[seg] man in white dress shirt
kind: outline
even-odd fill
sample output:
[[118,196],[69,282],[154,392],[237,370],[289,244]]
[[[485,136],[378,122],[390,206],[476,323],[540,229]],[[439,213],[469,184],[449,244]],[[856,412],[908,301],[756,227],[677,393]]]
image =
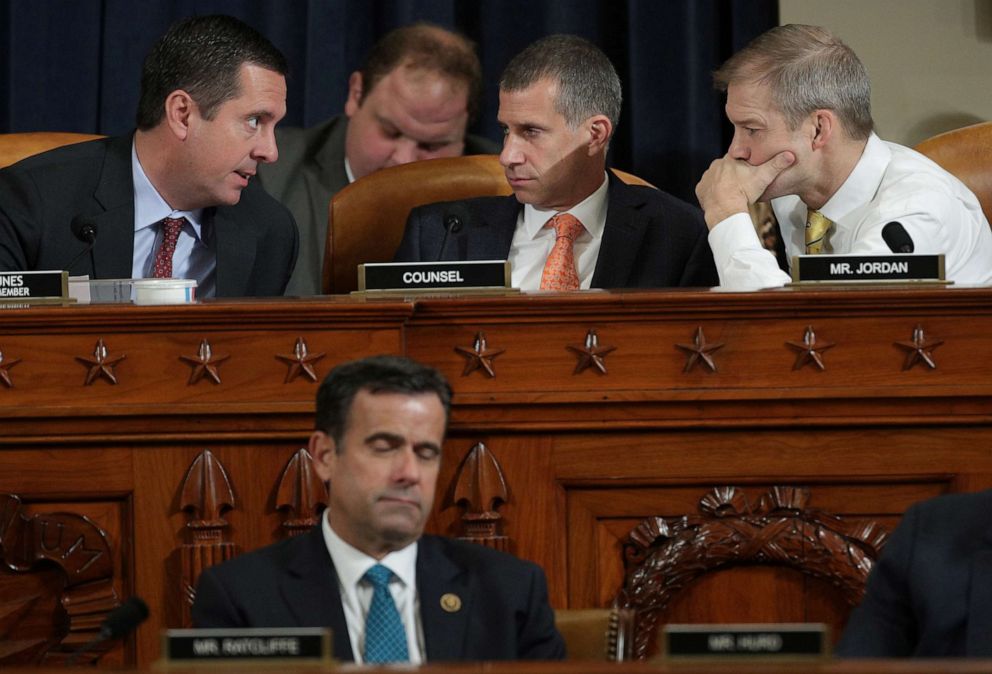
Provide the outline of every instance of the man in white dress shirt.
[[[976,197],[956,178],[916,151],[880,140],[874,133],[870,107],[870,83],[866,69],[852,50],[824,28],[790,24],[769,30],[732,57],[713,75],[717,88],[727,92],[726,112],[735,129],[729,153],[713,162],[695,189],[710,230],[709,239],[723,288],[748,289],[782,286],[791,279],[757,237],[748,210],[749,204],[770,200],[781,230],[787,260],[804,253],[885,254],[892,252],[881,236],[884,225],[899,221],[915,244],[915,253],[944,254],[947,279],[966,284],[992,283],[992,233]],[[824,236],[807,238],[807,221],[813,229],[819,220],[827,228]]]
[[[257,550],[202,573],[192,613],[196,627],[316,626],[333,628],[334,658],[355,662],[475,660],[551,659],[564,658],[564,643],[556,629],[542,570],[536,565],[479,545],[422,534],[433,504],[451,396],[449,385],[437,371],[404,358],[380,356],[340,365],[329,374],[317,393],[317,428],[310,437],[309,449],[319,476],[330,483],[329,506],[320,523],[306,534]],[[393,626],[391,643],[373,635],[391,632],[383,623]],[[380,572],[385,577],[377,587],[375,575]],[[389,619],[379,615],[384,605]]]

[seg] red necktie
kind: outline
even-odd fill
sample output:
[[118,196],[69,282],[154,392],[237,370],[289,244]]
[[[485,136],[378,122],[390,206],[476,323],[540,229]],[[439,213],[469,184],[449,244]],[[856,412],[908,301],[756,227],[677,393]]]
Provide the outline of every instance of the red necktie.
[[584,229],[582,223],[572,215],[567,213],[563,213],[555,216],[546,223],[545,227],[554,227],[556,234],[556,241],[547,259],[543,272],[540,286],[541,290],[567,291],[579,289],[580,283],[575,263],[573,247],[574,241]]
[[172,278],[173,257],[180,232],[186,222],[185,218],[176,219],[167,217],[161,221],[163,235],[161,243],[156,253],[153,268],[153,278]]

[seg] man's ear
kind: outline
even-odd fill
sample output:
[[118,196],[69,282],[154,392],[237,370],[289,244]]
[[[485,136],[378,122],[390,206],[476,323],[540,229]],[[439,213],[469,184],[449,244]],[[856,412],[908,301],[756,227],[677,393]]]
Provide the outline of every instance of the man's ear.
[[179,89],[170,93],[166,99],[164,121],[179,140],[186,140],[190,131],[191,118],[197,111],[196,103],[186,91]]
[[308,449],[312,458],[314,468],[322,481],[327,482],[331,480],[334,470],[334,463],[336,456],[336,449],[334,441],[328,434],[320,430],[316,430],[311,434],[308,444]]
[[812,120],[813,126],[812,149],[817,150],[822,149],[830,140],[833,134],[838,129],[838,121],[835,113],[831,110],[822,109],[824,110],[817,110],[813,113]]
[[349,78],[348,91],[348,96],[346,101],[344,110],[347,117],[353,116],[360,106],[362,102],[364,92],[362,75],[360,71],[354,71]]
[[611,137],[613,129],[612,123],[608,117],[604,115],[596,115],[585,121],[590,135],[589,148],[589,152],[590,156],[600,153],[605,151]]

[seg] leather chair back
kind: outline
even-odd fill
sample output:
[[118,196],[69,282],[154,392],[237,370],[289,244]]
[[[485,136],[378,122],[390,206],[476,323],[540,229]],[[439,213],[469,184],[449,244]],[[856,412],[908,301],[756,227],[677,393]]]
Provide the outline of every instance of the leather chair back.
[[0,134],[0,168],[8,166],[28,157],[48,150],[67,145],[104,137],[99,135],[65,132],[28,132],[20,133]]
[[567,659],[620,662],[631,659],[635,621],[635,613],[632,609],[610,608],[598,608],[594,609],[559,609],[555,611],[556,626],[566,642]]
[[976,194],[987,220],[992,221],[992,122],[984,122],[943,133],[928,139],[917,145],[915,149],[928,157],[959,179]]

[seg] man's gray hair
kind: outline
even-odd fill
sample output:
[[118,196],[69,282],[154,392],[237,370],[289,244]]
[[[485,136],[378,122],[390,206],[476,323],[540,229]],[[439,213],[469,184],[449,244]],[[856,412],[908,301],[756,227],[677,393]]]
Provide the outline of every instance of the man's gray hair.
[[589,41],[574,35],[552,35],[541,39],[530,45],[514,57],[503,72],[499,86],[502,91],[520,91],[528,88],[543,79],[550,79],[557,83],[557,94],[554,104],[555,110],[564,117],[567,123],[573,128],[592,116],[600,114],[609,118],[615,131],[618,124],[622,101],[622,92],[619,78],[611,62],[603,52]]
[[786,118],[791,128],[796,129],[803,118],[818,109],[829,109],[836,113],[848,135],[853,139],[866,140],[874,126],[871,114],[871,89],[867,70],[852,49],[826,29],[815,26],[791,24],[774,28],[757,37],[714,72],[714,82],[717,89],[725,92],[732,83],[756,83],[769,85],[772,100]]

